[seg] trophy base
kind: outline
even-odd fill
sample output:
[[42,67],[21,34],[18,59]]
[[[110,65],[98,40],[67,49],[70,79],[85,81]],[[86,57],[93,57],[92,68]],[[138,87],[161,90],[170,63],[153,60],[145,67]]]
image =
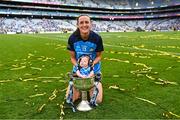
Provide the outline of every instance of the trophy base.
[[78,104],[77,109],[80,111],[90,111],[92,109],[89,105],[89,102],[87,100],[83,100]]

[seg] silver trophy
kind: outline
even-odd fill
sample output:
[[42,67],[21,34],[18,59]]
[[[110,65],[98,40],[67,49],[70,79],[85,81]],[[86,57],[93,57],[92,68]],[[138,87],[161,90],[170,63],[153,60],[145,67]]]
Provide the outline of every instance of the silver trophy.
[[88,111],[92,109],[89,105],[89,103],[87,99],[87,91],[89,91],[92,87],[93,89],[94,83],[94,79],[92,78],[84,78],[86,79],[82,78],[75,78],[74,81],[74,87],[80,91],[81,91],[81,102],[77,105],[77,109],[80,111]]

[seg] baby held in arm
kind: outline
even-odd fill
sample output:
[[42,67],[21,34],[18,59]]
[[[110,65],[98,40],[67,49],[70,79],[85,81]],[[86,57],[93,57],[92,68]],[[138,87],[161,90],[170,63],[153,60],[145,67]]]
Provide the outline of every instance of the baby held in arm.
[[81,78],[90,78],[94,77],[94,73],[93,68],[90,63],[91,61],[89,56],[83,56],[78,60],[79,66],[78,64],[78,68],[76,72],[77,76]]

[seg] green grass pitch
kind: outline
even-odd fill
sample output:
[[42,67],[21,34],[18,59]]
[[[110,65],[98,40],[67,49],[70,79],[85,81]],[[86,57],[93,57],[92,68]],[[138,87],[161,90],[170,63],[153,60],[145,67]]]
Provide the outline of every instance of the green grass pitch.
[[102,65],[102,69],[103,77],[102,82],[104,90],[104,96],[103,103],[91,111],[87,112],[79,112],[73,113],[71,109],[63,103],[66,88],[68,84],[67,78],[65,77],[67,72],[71,71],[72,67],[69,56],[67,49],[66,51],[67,40],[70,34],[40,34],[32,35],[28,34],[14,35],[0,35],[0,119],[57,119],[61,118],[68,119],[155,119],[172,118],[176,119],[180,118],[180,36],[180,32],[133,32],[131,33],[100,33],[103,39],[105,50],[103,54]]

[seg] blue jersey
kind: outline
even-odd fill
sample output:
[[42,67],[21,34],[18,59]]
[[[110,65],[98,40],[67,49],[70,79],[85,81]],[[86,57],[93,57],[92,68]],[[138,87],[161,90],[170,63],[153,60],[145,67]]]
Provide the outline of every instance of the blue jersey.
[[[76,60],[77,61],[82,55],[86,55],[90,56],[90,57],[93,61],[96,57],[96,52],[100,52],[105,50],[104,49],[102,39],[99,35],[92,31],[90,31],[90,34],[88,39],[87,40],[83,40],[80,35],[79,31],[78,30],[76,31],[70,36],[68,40],[68,44],[67,49],[71,51],[74,51],[75,52]],[[99,73],[101,70],[101,64],[100,62],[98,63],[94,66],[94,73]],[[73,72],[76,72],[75,67],[73,67]]]

